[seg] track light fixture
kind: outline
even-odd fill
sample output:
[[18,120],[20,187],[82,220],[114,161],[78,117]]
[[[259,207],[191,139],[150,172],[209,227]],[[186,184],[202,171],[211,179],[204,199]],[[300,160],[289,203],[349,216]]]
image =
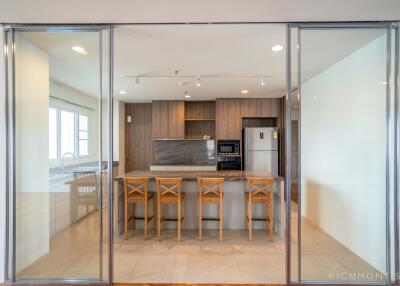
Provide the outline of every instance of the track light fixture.
[[202,87],[202,80],[207,79],[212,79],[219,78],[224,79],[245,78],[249,78],[260,79],[260,86],[266,86],[266,78],[272,77],[267,75],[247,74],[205,74],[201,75],[185,74],[180,74],[177,70],[172,74],[148,75],[137,75],[125,76],[131,78],[135,78],[135,84],[137,87],[140,83],[140,78],[151,78],[155,79],[162,78],[174,78],[178,80],[177,85],[182,86],[193,83],[192,82],[194,79],[196,87]]

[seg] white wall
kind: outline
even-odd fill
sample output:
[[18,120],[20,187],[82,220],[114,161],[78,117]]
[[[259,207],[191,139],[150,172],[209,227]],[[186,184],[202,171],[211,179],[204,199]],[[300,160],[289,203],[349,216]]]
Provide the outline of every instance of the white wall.
[[302,215],[380,271],[385,271],[385,110],[385,87],[381,83],[386,80],[386,52],[385,35],[358,50],[303,84],[302,93],[301,151],[302,165]]
[[49,62],[47,54],[32,44],[17,36],[16,41],[16,151],[16,189],[17,193],[16,210],[16,250],[17,272],[49,251],[49,195],[48,172],[49,164],[48,159],[48,106],[49,84]]
[[269,21],[356,21],[376,20],[395,20],[400,18],[400,1],[396,0],[295,0],[218,0],[170,0],[166,1],[154,0],[71,0],[65,1],[43,0],[1,0],[0,5],[0,22],[27,23],[102,23],[163,22],[207,22],[214,21],[225,22],[240,21],[244,22]]

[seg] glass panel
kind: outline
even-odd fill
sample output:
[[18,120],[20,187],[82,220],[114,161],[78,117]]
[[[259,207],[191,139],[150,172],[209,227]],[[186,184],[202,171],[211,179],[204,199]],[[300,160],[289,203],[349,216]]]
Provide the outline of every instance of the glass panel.
[[386,150],[387,136],[386,132],[387,96],[386,90],[387,64],[387,35],[385,29],[301,29],[301,123],[301,178],[301,280],[360,281],[369,280],[382,281],[386,279]]
[[[100,76],[100,31],[81,31],[68,29],[68,32],[16,31],[15,36],[15,80],[16,86],[15,97],[15,133],[16,171],[15,175],[16,201],[15,219],[16,229],[16,279],[57,279],[74,278],[99,280],[103,278],[101,241],[103,237],[101,222],[102,205],[101,200],[102,153],[100,142],[102,113],[101,108]],[[82,47],[84,54],[76,47]]]
[[[282,170],[284,166],[281,140],[284,133],[282,115],[282,98],[285,94],[285,25],[249,25],[162,25],[120,26],[115,28],[114,137],[115,158],[126,165],[120,168],[121,173],[114,191],[114,282],[125,283],[261,283],[285,283],[285,255],[284,184]],[[134,204],[130,199],[125,206],[123,176],[151,176],[147,189],[153,193],[157,191],[154,173],[150,172],[151,166],[164,170],[156,174],[167,176],[183,176],[181,191],[185,194],[184,219],[185,229],[181,235],[181,242],[177,242],[177,203],[163,206],[153,210],[152,201],[148,201],[148,216],[167,218],[163,222],[149,222],[146,242],[143,219],[132,220],[132,215],[144,218],[144,203]],[[219,241],[218,206],[215,202],[203,206],[201,216],[215,221],[202,221],[202,242],[199,238],[199,187],[196,177],[219,176],[231,176],[224,181],[222,216],[222,242]],[[252,241],[250,241],[246,220],[247,191],[256,189],[247,184],[246,177],[252,176],[274,177],[274,183],[269,192],[273,193],[273,200],[254,203],[252,210]],[[217,147],[223,139],[237,147],[232,154],[218,154]],[[246,136],[244,130],[255,131],[256,127],[269,129]],[[245,138],[253,138],[254,146],[245,146]],[[152,232],[152,223],[160,230],[160,242],[156,231]],[[246,166],[244,153],[249,152],[250,162]],[[171,70],[171,61],[179,71]],[[172,140],[154,140],[158,137]],[[219,164],[220,173],[215,172]],[[243,166],[245,173],[239,172]]]
[[49,155],[49,159],[56,159],[57,157],[57,110],[53,108],[49,108]]
[[299,196],[300,191],[299,180],[299,151],[300,147],[298,138],[299,130],[299,106],[298,75],[299,77],[298,68],[299,43],[300,39],[299,34],[299,30],[296,26],[290,29],[291,46],[290,44],[291,62],[290,78],[291,82],[290,84],[291,91],[290,95],[291,113],[291,121],[290,144],[291,152],[290,156],[291,162],[290,170],[291,182],[291,186],[290,190],[291,194],[291,207],[290,211],[291,219],[291,237],[290,241],[291,253],[290,262],[291,267],[290,280],[296,283],[299,281],[299,249],[300,245],[298,212],[300,207]]

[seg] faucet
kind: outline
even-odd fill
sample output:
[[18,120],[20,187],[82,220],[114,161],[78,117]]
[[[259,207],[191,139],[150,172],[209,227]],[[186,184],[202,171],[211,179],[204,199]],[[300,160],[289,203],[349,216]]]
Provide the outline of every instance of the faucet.
[[75,161],[75,154],[71,152],[66,152],[62,155],[61,164],[61,169],[64,170],[64,159],[66,156],[67,155],[72,155],[72,156]]

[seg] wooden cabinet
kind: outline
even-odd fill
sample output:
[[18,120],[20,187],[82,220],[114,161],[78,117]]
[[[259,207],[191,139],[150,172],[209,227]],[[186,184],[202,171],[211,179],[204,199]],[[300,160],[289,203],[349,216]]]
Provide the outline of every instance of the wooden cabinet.
[[152,137],[155,138],[167,138],[169,133],[168,128],[169,128],[168,124],[168,120],[169,106],[168,101],[153,101],[152,104]]
[[184,101],[174,100],[158,100],[152,102],[152,138],[165,138],[184,139]]
[[185,101],[185,139],[202,139],[206,136],[210,136],[211,139],[215,139],[215,101]]
[[233,139],[240,140],[242,135],[241,128],[241,99],[217,99],[216,106],[216,115],[217,121],[216,125],[217,133],[217,139],[220,140],[229,139]]
[[185,110],[184,101],[173,100],[168,102],[168,132],[169,130],[168,138],[177,138],[184,139],[185,133],[185,120],[184,122]]
[[241,116],[244,117],[279,117],[279,99],[275,98],[268,99],[256,98],[250,99],[241,98]]
[[125,125],[125,171],[128,172],[134,170],[144,170],[149,169],[152,158],[152,103],[127,103],[125,106],[125,116],[131,116],[132,119],[130,123],[126,122]]
[[[253,98],[231,98],[229,99],[216,99],[216,107],[214,102],[185,102],[182,100],[157,100],[152,102],[152,139],[158,139],[162,138],[171,139],[201,139],[203,135],[209,135],[212,137],[216,134],[217,139],[222,140],[226,139],[230,140],[233,139],[240,140],[242,136],[242,118],[277,118],[280,114],[280,100],[273,98],[269,99]],[[215,117],[216,119],[216,125],[213,123]],[[216,132],[214,130],[215,126]]]

